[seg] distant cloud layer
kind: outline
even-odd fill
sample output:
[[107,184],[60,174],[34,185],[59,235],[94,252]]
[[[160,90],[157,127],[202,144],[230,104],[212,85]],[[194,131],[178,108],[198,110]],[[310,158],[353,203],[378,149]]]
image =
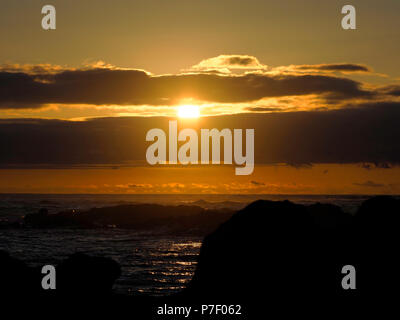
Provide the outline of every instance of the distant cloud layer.
[[385,186],[384,184],[376,183],[372,181],[368,180],[368,181],[361,183],[354,183],[355,186],[367,187],[374,188],[380,188]]
[[326,64],[304,65],[294,65],[287,67],[287,70],[296,71],[318,71],[339,72],[345,73],[360,72],[372,72],[372,70],[367,66],[360,64],[338,63],[340,64]]
[[[400,115],[400,103],[370,103],[365,105],[336,110],[299,112],[246,114],[199,118],[198,123],[199,128],[255,128],[255,165],[285,163],[298,168],[308,168],[315,163],[360,163],[365,169],[382,168],[389,168],[400,163],[400,129],[399,125]],[[0,167],[18,167],[41,166],[57,167],[80,166],[97,166],[106,165],[110,166],[145,165],[145,153],[149,143],[145,141],[146,132],[152,128],[161,128],[168,133],[168,118],[160,117],[130,117],[126,118],[107,118],[76,122],[72,121],[23,119],[15,120],[0,120]],[[186,128],[183,121],[180,128]],[[261,182],[253,181],[253,186]]]

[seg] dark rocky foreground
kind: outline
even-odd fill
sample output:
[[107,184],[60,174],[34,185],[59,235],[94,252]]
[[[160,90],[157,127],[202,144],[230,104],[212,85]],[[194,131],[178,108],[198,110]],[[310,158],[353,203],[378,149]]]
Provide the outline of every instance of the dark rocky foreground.
[[[108,304],[114,303],[135,308],[137,313],[145,314],[138,319],[148,319],[154,312],[155,306],[167,303],[212,303],[243,304],[249,318],[257,319],[256,314],[281,304],[292,306],[300,304],[305,308],[319,306],[325,303],[333,304],[338,308],[349,303],[398,297],[399,280],[400,200],[390,197],[383,196],[372,198],[364,202],[354,216],[345,213],[337,206],[325,204],[316,204],[309,206],[300,205],[287,201],[256,201],[236,213],[204,239],[195,276],[184,291],[175,296],[162,298],[140,298],[114,295],[111,287],[120,274],[120,267],[111,259],[75,254],[57,266],[57,290],[42,291],[40,284],[42,276],[38,270],[27,267],[23,262],[12,258],[5,252],[0,253],[0,275],[1,291],[3,295],[20,299],[45,298],[57,300],[61,304],[72,297],[77,301],[106,300]],[[343,265],[353,265],[356,270],[356,290],[344,290],[341,285],[344,276],[341,272]]]

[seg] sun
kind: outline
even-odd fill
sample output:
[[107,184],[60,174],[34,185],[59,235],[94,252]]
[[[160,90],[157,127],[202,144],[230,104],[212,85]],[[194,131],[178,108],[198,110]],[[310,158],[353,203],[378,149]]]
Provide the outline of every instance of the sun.
[[193,105],[182,105],[178,107],[178,117],[183,118],[196,118],[200,117],[200,110],[199,106]]

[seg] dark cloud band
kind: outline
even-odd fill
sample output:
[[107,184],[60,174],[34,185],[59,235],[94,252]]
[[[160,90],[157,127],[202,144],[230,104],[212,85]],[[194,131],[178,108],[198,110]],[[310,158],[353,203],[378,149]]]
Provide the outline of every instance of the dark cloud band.
[[66,70],[56,73],[45,73],[33,74],[25,72],[0,72],[0,108],[35,108],[48,104],[82,104],[105,105],[174,105],[184,98],[193,98],[203,101],[219,103],[235,103],[256,101],[262,98],[314,94],[330,96],[336,99],[348,99],[374,96],[376,93],[362,89],[362,83],[349,79],[324,75],[282,75],[252,74],[224,76],[213,74],[191,74],[152,76],[142,70],[124,70],[104,68],[79,70]]
[[[281,113],[244,114],[201,118],[197,120],[197,128],[255,128],[255,164],[266,164],[285,163],[296,166],[309,166],[314,163],[371,163],[391,165],[400,163],[400,126],[400,103],[372,103],[361,106],[337,110]],[[134,163],[145,163],[145,155],[148,144],[145,139],[146,133],[149,129],[160,128],[168,132],[168,118],[160,117],[133,117],[129,118],[108,118],[77,122],[70,121],[25,119],[17,120],[0,120],[0,167],[18,166],[23,167],[50,164],[52,168],[56,167],[96,165],[122,166]]]

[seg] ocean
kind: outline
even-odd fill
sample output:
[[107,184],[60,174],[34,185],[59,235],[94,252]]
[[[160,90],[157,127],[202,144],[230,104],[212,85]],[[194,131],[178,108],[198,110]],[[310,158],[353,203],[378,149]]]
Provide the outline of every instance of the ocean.
[[[197,259],[201,246],[202,238],[198,236],[183,236],[173,235],[169,236],[152,232],[140,232],[118,228],[96,229],[58,229],[0,228],[0,250],[6,250],[13,256],[23,260],[31,266],[41,266],[45,264],[56,264],[72,253],[79,252],[111,258],[120,263],[122,270],[122,275],[115,284],[115,291],[120,293],[138,295],[151,295],[156,296],[174,293],[182,289],[192,277],[196,267]],[[51,214],[68,209],[85,210],[90,208],[139,203],[176,204],[193,204],[208,208],[221,208],[240,209],[249,203],[257,199],[280,200],[287,199],[297,203],[308,204],[317,202],[326,203],[332,203],[340,206],[347,212],[354,213],[360,203],[371,196],[363,195],[129,195],[102,195],[82,194],[72,195],[38,194],[1,194],[0,199],[0,223],[6,223],[21,220],[24,215],[36,212],[42,208],[47,208]]]

